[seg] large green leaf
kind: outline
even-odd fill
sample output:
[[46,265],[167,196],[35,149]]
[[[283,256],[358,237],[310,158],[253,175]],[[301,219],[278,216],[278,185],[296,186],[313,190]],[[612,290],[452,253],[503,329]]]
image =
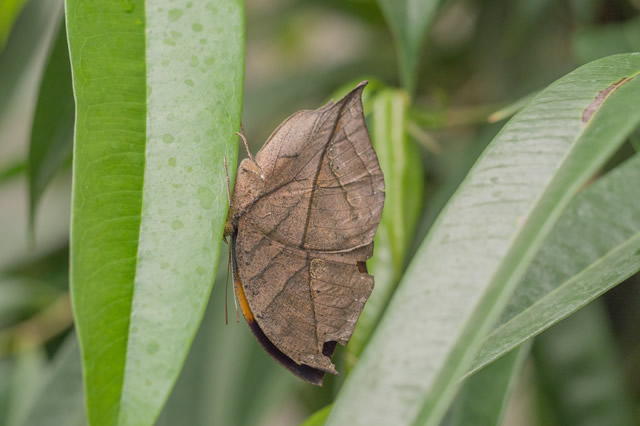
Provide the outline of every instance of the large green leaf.
[[471,371],[476,371],[577,310],[639,270],[640,262],[636,252],[640,246],[640,199],[637,195],[637,184],[640,180],[640,153],[582,191],[571,204],[555,226],[518,287],[496,328],[486,338],[472,365]]
[[394,289],[401,276],[407,262],[407,255],[422,206],[424,176],[420,152],[407,134],[407,116],[409,101],[405,91],[397,89],[383,89],[365,103],[371,105],[371,136],[385,180],[385,204],[381,222],[374,240],[374,256],[367,264],[370,273],[375,276],[375,288],[358,320],[356,328],[347,348],[351,361],[355,361],[366,344]]
[[564,425],[596,426],[605,424],[627,426],[638,425],[640,421],[630,395],[627,390],[621,367],[621,357],[617,351],[615,339],[609,327],[607,314],[602,303],[597,301],[536,338],[533,352],[535,356],[537,376],[542,383],[559,424]]
[[633,108],[640,93],[640,79],[634,78],[640,70],[640,54],[630,54],[610,57],[584,66],[561,79],[545,90],[507,124],[485,151],[441,214],[412,262],[373,337],[351,375],[346,379],[327,424],[437,424],[453,398],[461,376],[466,371],[490,326],[496,321],[548,232],[564,208],[589,178],[620,145],[640,120],[640,110]]
[[72,227],[71,232],[71,282],[75,319],[83,358],[88,415],[91,424],[151,425],[157,417],[177,377],[204,312],[215,273],[227,204],[223,158],[227,158],[233,172],[237,156],[237,138],[233,135],[240,127],[244,57],[243,5],[240,0],[228,1],[155,3],[68,0],[66,11],[76,104]]
[[28,160],[28,171],[30,203],[29,213],[30,217],[29,225],[33,227],[37,205],[48,183],[61,166],[71,158],[73,135],[74,105],[66,32],[64,23],[61,19],[58,31],[40,86],[40,90],[31,132],[31,137]]
[[408,93],[412,96],[415,89],[419,61],[424,40],[431,23],[442,0],[377,0],[380,6],[387,22],[394,37],[397,51],[401,81]]

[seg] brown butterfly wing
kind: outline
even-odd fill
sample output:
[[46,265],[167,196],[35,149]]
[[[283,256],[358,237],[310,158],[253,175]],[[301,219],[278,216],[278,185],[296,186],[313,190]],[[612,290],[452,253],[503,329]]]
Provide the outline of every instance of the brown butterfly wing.
[[384,185],[382,175],[365,126],[360,96],[365,85],[361,84],[336,104],[330,104],[316,111],[301,111],[282,123],[255,158],[265,175],[264,190],[239,217],[235,253],[239,278],[249,305],[262,332],[276,347],[297,364],[303,364],[319,370],[336,373],[330,358],[334,342],[347,343],[353,331],[357,319],[373,287],[373,278],[364,270],[364,262],[371,256],[373,239],[382,211]]
[[275,132],[257,155],[256,160],[265,173],[265,196],[256,201],[249,214],[258,228],[271,238],[292,247],[325,251],[348,250],[371,243],[381,217],[384,198],[384,183],[382,174],[366,128],[360,98],[364,85],[360,85],[336,104],[332,103],[316,111],[301,111],[284,122]]
[[363,259],[370,257],[370,246],[358,249],[354,252],[340,253],[329,253],[292,249],[274,240],[268,238],[251,226],[239,226],[235,254],[242,287],[256,322],[267,337],[279,350],[297,363],[335,374],[335,369],[328,356],[324,355],[327,342],[348,343],[359,315],[373,288],[373,277],[363,272],[362,267],[352,258]]
[[[247,299],[241,282],[238,275],[238,270],[236,262],[236,250],[237,234],[231,235],[231,246],[232,262],[234,274],[234,287],[239,299],[241,309],[249,327],[252,332],[265,351],[282,365],[296,375],[306,381],[316,385],[322,385],[324,373],[326,372],[306,365],[297,363],[273,344],[271,340],[267,337],[256,321],[256,319],[248,306]],[[330,358],[336,346],[327,345],[322,353]]]

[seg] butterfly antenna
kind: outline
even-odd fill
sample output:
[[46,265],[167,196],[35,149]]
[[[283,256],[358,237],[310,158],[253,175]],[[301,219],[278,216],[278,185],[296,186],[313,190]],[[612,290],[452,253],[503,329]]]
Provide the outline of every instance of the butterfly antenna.
[[245,146],[248,156],[251,160],[251,161],[255,162],[255,159],[251,153],[249,148],[247,140],[244,134],[244,130],[242,128],[242,132],[236,132],[236,136],[237,134],[242,140]]

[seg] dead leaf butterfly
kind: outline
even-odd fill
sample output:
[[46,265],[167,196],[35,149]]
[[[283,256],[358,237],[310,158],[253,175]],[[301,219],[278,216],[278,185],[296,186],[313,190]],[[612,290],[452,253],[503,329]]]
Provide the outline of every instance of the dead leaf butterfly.
[[243,160],[239,167],[224,235],[230,236],[234,288],[243,314],[250,328],[266,352],[299,377],[320,386],[325,373],[338,374],[331,359],[337,343],[344,345],[349,341],[358,318],[373,288],[374,280],[367,272],[365,262],[373,253],[373,238],[381,218],[384,199],[384,181],[377,157],[370,140],[363,114],[361,95],[367,82],[363,81],[337,103],[330,102],[320,109],[299,111],[284,121],[272,134],[256,156]]

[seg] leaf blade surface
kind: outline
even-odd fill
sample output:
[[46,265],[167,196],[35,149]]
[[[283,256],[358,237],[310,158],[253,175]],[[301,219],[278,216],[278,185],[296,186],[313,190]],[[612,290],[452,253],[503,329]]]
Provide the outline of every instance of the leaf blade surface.
[[237,156],[237,143],[234,134],[240,126],[244,54],[243,6],[241,1],[187,2],[173,4],[172,8],[133,2],[93,2],[78,0],[68,2],[66,9],[77,112],[74,157],[73,215],[71,237],[71,280],[74,310],[82,353],[90,424],[153,424],[176,379],[203,314],[212,285],[227,206],[223,157],[227,158],[233,171]]
[[[634,78],[640,70],[640,54],[612,56],[587,65],[569,74],[546,89],[504,127],[480,158],[436,222],[410,266],[369,346],[343,388],[327,424],[413,424],[438,424],[454,395],[460,378],[471,361],[483,338],[504,307],[545,236],[571,198],[635,127],[640,117],[629,113],[629,107],[640,92],[640,79]],[[591,118],[583,122],[583,113],[600,98],[600,104]],[[598,96],[622,78],[631,79],[604,97]]]

